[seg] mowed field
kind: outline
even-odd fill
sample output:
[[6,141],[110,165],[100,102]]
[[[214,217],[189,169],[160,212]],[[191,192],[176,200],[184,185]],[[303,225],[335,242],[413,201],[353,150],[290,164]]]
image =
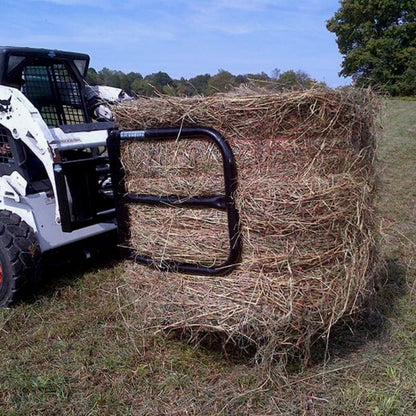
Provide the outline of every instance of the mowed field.
[[51,271],[44,284],[35,295],[12,308],[0,310],[0,415],[361,415],[416,415],[416,116],[416,101],[389,100],[386,104],[377,162],[380,178],[377,206],[380,219],[381,249],[384,265],[377,282],[377,291],[361,315],[334,328],[332,337],[324,348],[317,348],[312,361],[307,368],[295,361],[283,369],[275,364],[256,366],[249,357],[223,351],[219,348],[196,347],[165,336],[141,325],[141,316],[133,313],[123,276],[125,265],[113,259]]

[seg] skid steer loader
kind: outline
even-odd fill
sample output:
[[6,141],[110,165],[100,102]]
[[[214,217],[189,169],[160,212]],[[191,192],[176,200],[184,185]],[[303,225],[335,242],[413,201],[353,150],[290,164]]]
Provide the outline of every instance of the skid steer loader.
[[[88,87],[85,81],[90,58],[86,54],[53,50],[17,47],[0,47],[0,306],[9,306],[26,290],[35,287],[41,276],[42,264],[47,261],[60,259],[73,249],[88,257],[117,242],[128,242],[129,228],[125,206],[130,203],[222,209],[227,212],[230,243],[229,257],[221,266],[213,267],[197,264],[180,263],[172,259],[157,262],[125,246],[123,254],[131,259],[166,270],[210,275],[229,272],[238,262],[241,250],[238,213],[234,201],[237,179],[235,161],[230,147],[219,133],[207,127],[158,129],[127,131],[118,129],[106,101],[96,93],[100,89]],[[186,198],[179,195],[150,195],[126,192],[119,148],[128,141],[191,139],[196,137],[214,141],[223,157],[225,190],[223,195]]]

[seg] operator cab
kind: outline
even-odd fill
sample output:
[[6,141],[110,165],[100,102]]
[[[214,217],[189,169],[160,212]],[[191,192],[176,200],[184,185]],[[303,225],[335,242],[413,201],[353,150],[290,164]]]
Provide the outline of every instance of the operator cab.
[[[54,137],[53,152],[56,167],[54,179],[57,185],[63,231],[70,231],[98,222],[101,217],[109,218],[113,216],[114,203],[110,194],[108,183],[109,174],[108,158],[103,144],[107,134],[99,145],[93,140],[88,144],[77,138],[73,140],[68,136],[75,135],[86,138],[85,134],[99,130],[106,132],[114,127],[114,123],[110,121],[103,122],[95,117],[96,109],[104,103],[86,85],[84,81],[88,70],[89,58],[86,54],[44,49],[15,47],[0,47],[0,84],[19,89],[31,102],[38,111]],[[19,140],[13,140],[10,131],[0,125],[0,175],[9,175],[16,169],[28,183],[26,193],[51,192],[52,188],[50,179],[42,163],[33,153],[26,144]],[[1,155],[2,142],[4,142],[5,155]],[[64,143],[67,135],[70,146]]]
[[88,112],[85,93],[84,79],[87,73],[89,62],[89,56],[85,54],[42,49],[11,47],[3,47],[0,51],[0,84],[20,89],[38,110],[46,124],[50,127],[57,127],[61,125],[86,123],[93,122]]

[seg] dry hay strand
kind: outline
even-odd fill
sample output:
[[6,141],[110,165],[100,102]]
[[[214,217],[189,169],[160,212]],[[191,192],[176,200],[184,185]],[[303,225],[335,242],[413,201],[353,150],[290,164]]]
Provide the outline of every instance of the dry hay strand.
[[[352,89],[273,93],[239,88],[236,92],[209,97],[180,98],[174,97],[141,98],[115,107],[114,111],[121,127],[138,129],[206,125],[219,130],[231,145],[238,165],[238,190],[235,198],[241,217],[243,252],[241,264],[230,275],[219,277],[193,276],[167,273],[132,264],[125,276],[131,299],[144,315],[144,324],[163,330],[179,331],[194,342],[211,333],[222,342],[256,346],[259,357],[266,360],[277,353],[300,352],[306,357],[313,339],[327,336],[331,328],[340,318],[357,310],[370,289],[377,260],[377,229],[373,205],[375,178],[373,165],[379,101],[370,91]],[[123,145],[122,157],[128,191],[161,195],[201,196],[223,192],[222,164],[218,149],[203,140],[178,139],[172,142],[131,143]],[[207,265],[216,265],[224,261],[228,252],[225,213],[213,210],[191,210],[130,205],[128,211],[131,233],[129,244],[140,252],[152,256],[157,264],[162,259],[173,259]]]

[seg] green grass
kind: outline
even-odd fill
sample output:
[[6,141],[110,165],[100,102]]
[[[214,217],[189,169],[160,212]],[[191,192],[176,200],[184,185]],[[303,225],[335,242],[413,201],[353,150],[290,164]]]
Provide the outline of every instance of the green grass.
[[377,204],[381,222],[383,256],[386,260],[386,267],[380,278],[380,289],[361,318],[361,325],[351,326],[345,325],[334,330],[324,362],[318,353],[314,365],[306,369],[299,368],[291,374],[283,374],[281,369],[272,367],[257,367],[244,360],[213,349],[195,348],[151,331],[138,330],[141,317],[133,315],[123,292],[123,263],[110,262],[72,269],[49,280],[33,298],[12,308],[0,310],[0,415],[298,415],[416,415],[416,224],[416,102],[392,100],[387,105],[383,136],[379,148],[379,167],[382,171],[382,181]]

